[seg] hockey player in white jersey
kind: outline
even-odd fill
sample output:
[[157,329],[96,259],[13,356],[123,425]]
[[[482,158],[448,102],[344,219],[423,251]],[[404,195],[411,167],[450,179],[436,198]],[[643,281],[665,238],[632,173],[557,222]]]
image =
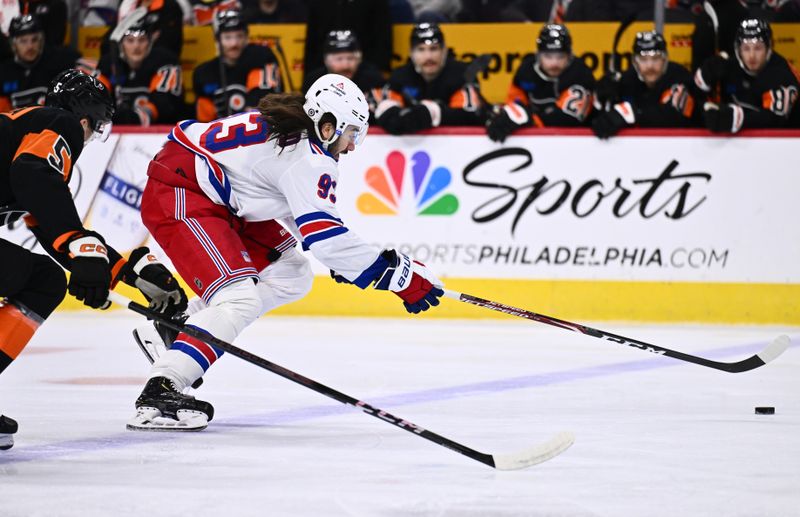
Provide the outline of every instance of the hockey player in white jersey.
[[[361,90],[347,78],[330,73],[313,83],[305,97],[299,94],[271,94],[262,99],[256,112],[245,113],[207,123],[183,121],[174,128],[161,152],[151,162],[141,208],[144,223],[172,261],[178,272],[199,296],[186,323],[231,343],[244,328],[265,312],[305,296],[311,287],[312,273],[306,259],[295,250],[293,235],[341,280],[360,287],[391,291],[401,298],[408,312],[417,313],[439,304],[443,285],[424,265],[403,254],[371,246],[348,229],[336,210],[336,187],[339,180],[338,158],[360,147],[368,130],[369,108]],[[136,402],[137,413],[127,426],[134,430],[202,430],[212,418],[213,406],[182,392],[198,380],[223,352],[181,332],[154,362],[148,382]],[[292,233],[287,232],[275,221],[281,221]]]

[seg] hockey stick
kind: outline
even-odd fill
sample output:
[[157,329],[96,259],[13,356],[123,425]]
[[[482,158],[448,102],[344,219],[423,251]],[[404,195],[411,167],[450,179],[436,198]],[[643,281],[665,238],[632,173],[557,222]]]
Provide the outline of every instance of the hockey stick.
[[609,72],[615,75],[618,73],[618,62],[620,58],[618,47],[620,39],[627,29],[635,20],[638,13],[633,11],[627,18],[622,21],[615,34],[612,47],[612,56],[609,65]]
[[223,100],[224,112],[217,114],[221,117],[226,117],[231,115],[230,98],[228,91],[228,84],[226,68],[223,55],[223,50],[221,40],[221,34],[219,31],[219,25],[216,15],[213,21],[212,28],[215,40],[215,48],[217,52],[218,65],[218,70],[220,77],[220,81],[221,95]]
[[[613,42],[611,59],[609,63],[609,72],[614,81],[618,83],[621,79],[621,75],[618,69],[618,62],[620,59],[618,48],[619,41],[629,26],[635,21],[638,12],[634,12],[621,22],[614,36]],[[611,111],[612,102],[608,100],[603,107],[605,112]]]
[[445,289],[444,295],[450,298],[507,314],[520,317],[609,341],[703,366],[732,373],[745,372],[762,366],[778,357],[788,348],[790,341],[788,336],[782,335],[775,338],[759,353],[743,360],[731,363],[713,361],[705,358],[672,350],[645,342],[582,325],[480,298],[474,296]]
[[714,34],[714,38],[715,54],[720,52],[719,43],[719,22],[717,14],[714,8],[708,0],[704,0],[702,4],[703,9],[709,17],[711,21]]
[[[284,68],[286,72],[286,80],[284,86],[284,91],[295,92],[295,87],[291,75],[291,71],[289,62],[287,59],[282,47],[280,43],[280,37],[276,36],[274,40],[275,42],[275,49],[277,50],[280,57],[279,62],[279,67],[282,61]],[[286,89],[288,86],[288,90]]]
[[467,66],[464,71],[463,77],[466,84],[470,84],[478,82],[478,75],[486,70],[492,58],[492,54],[481,54],[476,56]]
[[383,421],[482,463],[498,470],[514,470],[524,468],[544,462],[560,454],[572,445],[574,438],[572,434],[565,432],[559,433],[546,443],[516,453],[499,455],[482,453],[420,427],[415,424],[324,385],[214,337],[193,327],[180,324],[116,293],[110,291],[108,299],[150,319],[156,320],[168,327],[191,336],[241,359],[285,378],[337,401],[360,409],[364,412]]
[[[702,5],[703,9],[708,16],[711,22],[714,35],[714,54],[720,56],[724,59],[728,60],[728,54],[720,48],[719,31],[719,21],[717,13],[710,1],[705,0]],[[721,98],[721,90],[722,86],[718,81],[714,88],[713,98],[719,101]],[[704,105],[704,110],[713,109],[712,107],[718,107],[718,102],[706,102]],[[707,106],[711,103],[711,107]]]
[[110,78],[112,94],[114,96],[115,102],[119,102],[120,95],[118,91],[119,89],[119,75],[121,54],[121,42],[125,34],[128,30],[146,17],[148,12],[146,7],[140,6],[132,11],[118,23],[109,36],[109,51],[111,55],[111,73],[112,77]]

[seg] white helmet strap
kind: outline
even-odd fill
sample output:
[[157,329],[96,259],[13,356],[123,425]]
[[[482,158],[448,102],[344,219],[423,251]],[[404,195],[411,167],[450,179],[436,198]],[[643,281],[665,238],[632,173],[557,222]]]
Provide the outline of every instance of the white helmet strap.
[[[323,148],[327,151],[330,144],[331,144],[337,140],[339,136],[339,132],[335,130],[336,126],[336,120],[334,114],[330,114],[334,119],[332,122],[323,120],[326,118],[324,113],[318,122],[314,122],[314,130],[317,137],[322,144]],[[328,140],[324,139],[321,133],[320,126],[324,123],[331,123],[334,127],[334,131],[332,135]]]

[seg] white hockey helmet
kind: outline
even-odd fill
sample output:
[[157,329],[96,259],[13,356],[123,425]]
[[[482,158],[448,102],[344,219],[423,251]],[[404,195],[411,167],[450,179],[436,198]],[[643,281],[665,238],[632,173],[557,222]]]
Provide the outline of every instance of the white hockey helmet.
[[[326,74],[315,81],[308,90],[305,97],[304,110],[314,123],[314,128],[316,135],[326,148],[338,138],[349,126],[353,126],[357,132],[355,139],[356,145],[360,145],[367,133],[368,129],[369,108],[363,93],[353,81],[339,74]],[[319,130],[319,121],[325,113],[331,113],[335,118],[335,131],[333,136],[327,140],[323,139]]]

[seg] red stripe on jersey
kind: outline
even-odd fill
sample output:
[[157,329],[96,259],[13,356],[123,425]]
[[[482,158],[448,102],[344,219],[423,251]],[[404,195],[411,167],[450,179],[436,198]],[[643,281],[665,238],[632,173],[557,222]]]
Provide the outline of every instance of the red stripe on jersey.
[[313,221],[302,225],[299,229],[304,238],[305,237],[311,234],[321,231],[329,229],[335,227],[339,227],[343,225],[337,222],[331,221]]

